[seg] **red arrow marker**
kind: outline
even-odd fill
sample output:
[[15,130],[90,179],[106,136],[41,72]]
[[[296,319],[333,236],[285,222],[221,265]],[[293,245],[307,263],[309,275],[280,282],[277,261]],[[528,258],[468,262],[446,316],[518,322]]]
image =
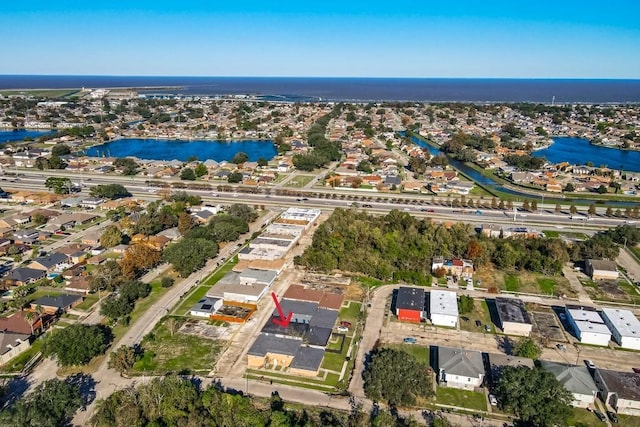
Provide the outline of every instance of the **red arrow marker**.
[[279,301],[278,300],[276,295],[273,291],[272,293],[272,297],[275,303],[277,311],[278,311],[280,318],[274,318],[273,321],[276,324],[282,327],[288,327],[289,324],[293,315],[293,312],[289,312],[288,316],[285,316]]

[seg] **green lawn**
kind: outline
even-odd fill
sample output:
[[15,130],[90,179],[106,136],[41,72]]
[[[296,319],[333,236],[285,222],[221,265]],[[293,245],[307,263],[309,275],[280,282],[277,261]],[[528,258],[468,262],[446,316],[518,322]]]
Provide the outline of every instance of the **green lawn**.
[[386,346],[388,347],[403,351],[412,355],[421,363],[430,366],[430,347],[413,344],[394,344]]
[[201,285],[196,288],[174,311],[175,314],[182,315],[188,315],[190,308],[206,295],[207,291],[212,287],[206,286]]
[[487,402],[484,393],[470,391],[438,386],[436,393],[436,399],[437,403],[441,404],[454,406],[483,411],[487,411]]
[[640,247],[635,246],[633,247],[629,247],[629,248],[638,259],[640,259]]
[[540,290],[543,294],[551,295],[555,294],[556,282],[556,281],[550,278],[542,277],[540,277],[536,279],[536,280],[539,286]]
[[348,307],[341,307],[339,314],[339,321],[346,321],[351,322],[355,326],[360,316],[361,309],[363,304],[351,301]]
[[[490,313],[486,301],[484,300],[474,299],[474,309],[471,313],[467,313],[460,316],[460,329],[463,330],[473,332],[485,332],[484,325],[489,324],[493,329]],[[475,325],[476,320],[480,321],[482,325],[479,327]],[[462,320],[463,317],[469,320]]]
[[549,238],[558,238],[560,235],[561,234],[557,231],[553,230],[544,230],[542,231],[545,236]]
[[211,287],[221,279],[225,275],[232,270],[234,266],[238,263],[238,259],[237,254],[216,270],[213,274],[209,276],[203,281],[203,285]]
[[83,301],[74,308],[77,310],[86,311],[92,307],[98,300],[99,295],[97,294],[99,293],[92,293],[94,294],[90,294],[86,295]]
[[386,283],[382,281],[377,279],[366,276],[357,276],[357,280],[363,285],[373,289],[377,287],[385,284]]
[[505,274],[504,277],[505,286],[507,291],[513,292],[517,292],[520,286],[520,282],[519,278],[515,275],[511,274]]
[[44,289],[39,289],[34,292],[35,293],[29,294],[26,298],[27,302],[31,302],[39,298],[47,296],[55,297],[60,295],[62,292],[58,290]]
[[213,368],[216,358],[222,347],[219,341],[202,338],[177,332],[172,335],[165,325],[166,318],[157,325],[152,332],[143,338],[142,345],[144,352],[143,358],[136,363],[133,369],[133,374],[152,374],[163,375],[169,372],[208,372]]
[[311,175],[295,175],[285,186],[290,187],[301,188],[308,184],[308,183],[312,181],[315,176]]
[[327,370],[339,372],[342,370],[343,364],[345,360],[348,349],[351,344],[353,338],[345,338],[345,342],[341,354],[335,353],[325,352],[322,368]]
[[[132,324],[140,318],[144,312],[145,312],[163,296],[170,288],[165,288],[161,287],[160,278],[151,282],[151,292],[147,297],[141,300],[137,301],[134,309],[130,315],[130,320],[129,324]],[[118,323],[113,328],[114,338],[114,342],[116,342],[125,334],[128,329],[128,325],[123,325],[122,323]]]

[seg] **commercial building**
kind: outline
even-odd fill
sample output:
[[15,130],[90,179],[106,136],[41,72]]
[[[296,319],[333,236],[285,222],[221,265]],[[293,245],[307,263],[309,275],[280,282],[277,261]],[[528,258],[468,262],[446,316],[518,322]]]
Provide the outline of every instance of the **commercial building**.
[[586,259],[585,262],[585,273],[590,276],[594,280],[617,280],[619,276],[616,263],[614,261],[608,260]]
[[640,322],[631,311],[622,309],[604,308],[602,311],[602,316],[606,324],[609,328],[615,341],[623,348],[638,350],[640,350]]
[[451,291],[437,290],[432,290],[430,293],[429,312],[430,320],[433,325],[452,327],[456,327],[458,320],[458,309],[456,293]]
[[255,303],[265,294],[277,277],[277,272],[270,270],[245,269],[241,272],[229,272],[212,287],[207,293],[207,297],[222,298],[227,301],[231,301],[243,303]]
[[398,290],[395,307],[396,309],[396,314],[399,320],[404,321],[419,322],[426,318],[425,313],[425,294],[424,289],[404,287],[400,287]]
[[291,207],[281,214],[279,218],[274,223],[278,223],[300,225],[304,226],[307,228],[317,220],[321,213],[320,209],[307,209],[303,208]]
[[471,390],[482,385],[485,374],[484,365],[481,353],[476,351],[454,348],[442,347],[438,347],[437,355],[438,377],[439,384],[449,387]]
[[607,346],[611,338],[611,333],[601,316],[595,311],[580,309],[567,309],[567,319],[575,334],[581,343],[603,346]]
[[572,406],[585,408],[590,405],[594,404],[598,389],[587,367],[583,366],[568,365],[564,363],[559,363],[547,361],[540,361],[540,368],[545,371],[552,373],[559,382],[566,389],[573,395]]
[[600,395],[605,402],[621,414],[640,416],[640,375],[634,372],[624,372],[601,369],[597,368],[594,374],[594,380],[599,390]]
[[509,335],[526,336],[530,335],[532,328],[532,323],[529,315],[526,310],[522,300],[514,298],[506,298],[498,297],[494,299],[502,328],[504,333]]

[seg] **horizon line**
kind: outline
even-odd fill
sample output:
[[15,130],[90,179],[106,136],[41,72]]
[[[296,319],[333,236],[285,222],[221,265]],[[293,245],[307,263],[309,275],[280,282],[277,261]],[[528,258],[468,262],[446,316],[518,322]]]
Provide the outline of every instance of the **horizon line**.
[[246,79],[250,78],[263,79],[371,79],[424,80],[602,80],[635,81],[640,80],[640,77],[498,77],[456,76],[450,76],[446,77],[440,76],[422,77],[414,76],[306,76],[284,75],[265,75],[261,76],[257,75],[165,75],[143,74],[0,74],[0,77],[122,77],[161,78],[229,78]]

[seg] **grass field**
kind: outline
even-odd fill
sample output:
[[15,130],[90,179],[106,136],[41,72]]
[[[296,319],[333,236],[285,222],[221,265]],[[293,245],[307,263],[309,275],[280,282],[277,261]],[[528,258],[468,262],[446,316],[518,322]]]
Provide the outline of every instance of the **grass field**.
[[341,307],[339,314],[339,321],[346,321],[351,322],[355,326],[360,316],[361,309],[363,304],[351,301],[348,307]]
[[447,405],[466,408],[474,410],[487,411],[487,403],[485,395],[483,393],[438,386],[436,393],[436,399],[437,403]]
[[94,294],[90,294],[86,295],[83,301],[75,307],[75,309],[83,311],[85,311],[89,309],[98,301],[98,297],[99,297],[98,293],[92,293]]
[[225,263],[212,274],[203,281],[203,286],[212,286],[220,280],[225,275],[232,270],[234,266],[238,263],[238,259],[237,255],[236,255]]
[[505,286],[507,291],[516,292],[519,290],[520,285],[520,281],[518,277],[512,274],[505,274],[504,277]]
[[391,348],[403,351],[414,356],[419,362],[424,364],[428,366],[430,365],[430,347],[413,344],[393,344],[385,346]]
[[[467,313],[461,316],[460,317],[460,329],[463,330],[473,332],[484,332],[484,325],[492,325],[489,309],[485,300],[474,299],[474,309],[471,313]],[[481,325],[480,327],[476,326],[476,321],[480,321]],[[463,318],[469,319],[466,322]]]
[[180,315],[188,315],[190,308],[206,295],[207,291],[212,287],[206,286],[201,285],[196,288],[174,311],[173,313]]
[[312,181],[315,176],[311,175],[296,175],[289,181],[285,185],[288,187],[301,188],[308,184],[308,183]]
[[556,283],[556,281],[550,278],[540,277],[536,279],[539,286],[539,288],[542,293],[551,295],[555,293]]
[[209,372],[212,368],[217,356],[223,346],[217,341],[184,334],[176,332],[172,335],[165,325],[168,317],[161,322],[141,341],[144,352],[143,358],[136,363],[132,372],[136,374],[153,374],[163,375],[170,372],[187,372],[200,373]]
[[29,89],[25,90],[4,90],[0,91],[0,95],[7,96],[16,95],[20,95],[36,97],[52,98],[56,98],[67,97],[72,95],[78,93],[78,89]]

